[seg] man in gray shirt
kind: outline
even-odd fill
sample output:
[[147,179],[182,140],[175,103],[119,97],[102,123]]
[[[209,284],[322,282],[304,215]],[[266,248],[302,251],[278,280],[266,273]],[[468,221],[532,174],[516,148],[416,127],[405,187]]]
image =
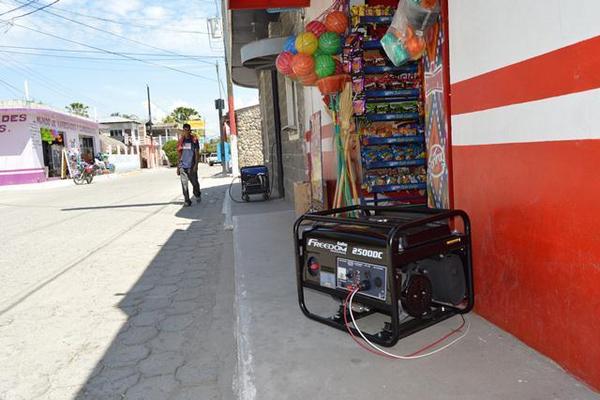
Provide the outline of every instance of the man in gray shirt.
[[185,201],[184,206],[191,206],[192,203],[190,199],[188,182],[191,182],[193,187],[193,193],[198,203],[201,201],[201,192],[197,172],[199,157],[199,144],[198,140],[191,132],[191,126],[187,123],[183,125],[183,136],[179,139],[178,146],[179,162],[177,170],[177,173],[180,177]]

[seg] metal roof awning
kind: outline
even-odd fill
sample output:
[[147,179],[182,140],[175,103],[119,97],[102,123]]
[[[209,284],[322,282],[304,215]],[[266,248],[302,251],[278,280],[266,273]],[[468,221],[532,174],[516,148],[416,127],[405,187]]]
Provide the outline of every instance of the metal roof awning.
[[282,50],[284,44],[287,38],[285,37],[278,37],[276,38],[263,39],[251,42],[241,47],[240,52],[242,65],[246,68],[258,70],[263,69],[269,69],[274,67],[275,60],[277,56]]
[[287,8],[310,7],[310,0],[228,0],[228,7],[230,10],[253,9],[268,9]]

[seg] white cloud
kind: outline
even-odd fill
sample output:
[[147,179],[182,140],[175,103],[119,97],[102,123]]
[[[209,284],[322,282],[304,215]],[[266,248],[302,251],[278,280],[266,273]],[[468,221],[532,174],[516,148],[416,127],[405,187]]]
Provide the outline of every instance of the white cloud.
[[168,13],[166,9],[161,6],[149,6],[144,9],[144,15],[149,18],[156,19],[161,19],[165,17]]
[[120,16],[126,16],[131,13],[140,9],[142,5],[141,0],[104,0],[103,4],[104,8],[108,11],[116,14]]

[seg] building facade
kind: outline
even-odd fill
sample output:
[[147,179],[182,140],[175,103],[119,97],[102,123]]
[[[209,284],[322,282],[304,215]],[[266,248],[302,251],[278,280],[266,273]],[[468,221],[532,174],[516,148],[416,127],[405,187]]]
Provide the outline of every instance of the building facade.
[[84,160],[93,162],[95,156],[101,149],[98,124],[90,119],[58,111],[42,105],[22,102],[13,102],[0,107],[0,185],[42,182],[50,178],[65,176],[67,154],[78,157]]
[[[428,174],[429,205],[463,208],[472,218],[477,312],[553,360],[595,388],[600,388],[600,331],[595,324],[600,317],[600,236],[597,229],[600,224],[600,180],[594,172],[593,163],[600,155],[600,120],[595,109],[600,100],[600,51],[600,26],[594,18],[600,11],[600,3],[593,0],[565,2],[479,0],[467,2],[441,1],[441,15],[438,27],[424,57],[428,152],[431,156]],[[275,14],[260,10],[233,10],[230,16],[230,57],[234,82],[259,88],[261,106],[265,160],[277,162],[276,138],[280,135],[282,169],[287,195],[294,181],[306,180],[309,163],[311,123],[318,113],[323,179],[335,179],[332,125],[317,88],[299,87],[265,65],[252,65],[241,57],[240,42],[262,41],[299,32],[304,24],[322,13],[332,1],[312,0],[307,8]],[[268,28],[264,31],[247,29],[245,21],[260,21]],[[367,1],[368,5],[394,5],[394,0]],[[254,82],[249,70],[256,66]]]

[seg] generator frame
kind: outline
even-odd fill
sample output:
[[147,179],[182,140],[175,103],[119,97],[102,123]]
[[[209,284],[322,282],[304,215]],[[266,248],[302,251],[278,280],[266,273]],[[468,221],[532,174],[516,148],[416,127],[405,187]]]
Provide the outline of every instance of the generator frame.
[[[335,317],[326,317],[312,313],[307,307],[303,290],[307,288],[328,294],[342,302],[350,292],[346,289],[324,287],[304,280],[304,270],[307,266],[304,232],[300,231],[303,225],[309,222],[331,226],[357,226],[378,229],[387,228],[386,240],[387,271],[391,304],[371,297],[361,295],[360,290],[355,297],[355,301],[371,308],[371,312],[355,315],[356,320],[376,312],[389,316],[391,321],[383,330],[375,334],[362,333],[371,341],[386,347],[393,346],[401,339],[458,314],[470,313],[474,305],[474,297],[471,244],[471,227],[468,215],[462,210],[437,209],[420,206],[405,206],[397,207],[358,205],[304,214],[294,224],[294,240],[296,256],[296,266],[298,301],[303,314],[311,319],[343,331],[352,330],[353,334],[358,335],[358,331],[353,327],[346,327],[342,306]],[[456,306],[432,302],[432,312],[425,318],[412,318],[405,322],[400,322],[399,292],[402,282],[401,266],[437,254],[446,254],[453,251],[461,251],[463,255],[466,289],[465,297],[466,303]],[[403,234],[409,229],[445,220],[449,222],[456,218],[461,218],[464,232],[451,232],[451,236],[442,239],[438,238],[410,247],[400,249],[399,244]],[[423,217],[403,224],[370,221],[340,216],[340,214],[358,213],[364,216],[376,216],[384,213],[421,213]]]

